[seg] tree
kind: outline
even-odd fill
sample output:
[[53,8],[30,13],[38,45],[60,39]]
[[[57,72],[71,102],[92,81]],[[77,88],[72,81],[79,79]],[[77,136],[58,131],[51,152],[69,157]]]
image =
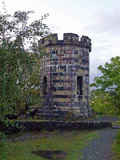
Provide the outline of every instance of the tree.
[[[100,70],[102,74],[102,76],[98,77],[95,78],[93,84],[92,82],[91,86],[96,88],[96,93],[102,94],[106,96],[107,98],[105,102],[107,101],[111,103],[112,103],[112,104],[115,108],[116,109],[120,109],[120,57],[116,56],[118,57],[112,58],[111,57],[110,63],[105,63],[105,66],[104,67],[100,65],[98,68],[98,70]],[[103,98],[105,98],[104,96]]]
[[95,113],[99,115],[112,115],[118,113],[118,109],[115,108],[113,102],[112,98],[109,96],[109,92],[105,91],[97,90],[93,90],[91,94],[90,103],[90,105],[93,111],[93,113]]
[[[40,56],[41,52],[39,47],[38,46],[38,41],[40,38],[45,36],[49,34],[49,29],[47,25],[43,23],[43,20],[47,18],[48,14],[44,15],[40,20],[35,20],[32,22],[28,21],[30,20],[30,14],[34,12],[32,11],[24,12],[18,11],[16,11],[13,15],[7,14],[6,10],[4,8],[4,13],[0,13],[0,120],[4,120],[5,116],[9,114],[18,114],[21,108],[24,108],[26,103],[30,102],[33,89],[36,85],[36,81],[33,82],[32,80],[35,74],[39,75],[40,74],[39,69],[37,69],[38,64],[40,61]],[[38,81],[37,84],[38,86]]]

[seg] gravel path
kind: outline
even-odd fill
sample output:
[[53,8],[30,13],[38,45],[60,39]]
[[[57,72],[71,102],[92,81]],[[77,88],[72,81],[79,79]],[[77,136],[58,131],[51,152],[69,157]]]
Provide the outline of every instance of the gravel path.
[[[88,146],[86,147],[82,150],[83,158],[80,160],[112,160],[113,153],[112,152],[112,148],[111,146],[114,141],[115,137],[116,136],[118,131],[120,130],[118,129],[106,128],[108,129],[103,129],[95,131],[98,133],[98,138],[96,138],[88,142]],[[119,118],[114,117],[110,117],[104,116],[105,117],[98,118],[95,120],[102,121],[109,121],[113,122],[119,119]]]

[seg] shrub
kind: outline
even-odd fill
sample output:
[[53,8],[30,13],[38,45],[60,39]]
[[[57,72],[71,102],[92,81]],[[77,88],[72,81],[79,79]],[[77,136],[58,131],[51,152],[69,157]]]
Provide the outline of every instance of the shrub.
[[115,108],[114,103],[110,96],[109,97],[109,92],[104,92],[97,90],[92,92],[90,101],[90,105],[94,113],[95,112],[96,114],[103,115],[114,115],[118,114],[119,110],[118,108]]

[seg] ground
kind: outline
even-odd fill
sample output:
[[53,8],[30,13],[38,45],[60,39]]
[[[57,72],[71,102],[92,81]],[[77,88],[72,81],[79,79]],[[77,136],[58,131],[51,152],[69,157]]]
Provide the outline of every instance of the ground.
[[112,149],[112,145],[114,141],[115,137],[116,136],[118,131],[117,129],[112,129],[108,128],[106,129],[102,129],[98,131],[97,132],[97,133],[99,137],[99,138],[94,139],[88,142],[88,146],[86,147],[82,150],[83,156],[84,157],[80,160],[112,160],[114,155],[113,154]]
[[112,150],[112,145],[119,130],[118,127],[119,129],[119,123],[115,123],[120,119],[119,117],[109,116],[102,116],[101,118],[101,116],[94,119],[97,121],[105,121],[103,122],[109,121],[113,123],[113,128],[109,128],[98,130],[97,129],[98,138],[96,138],[88,142],[88,146],[86,147],[82,150],[83,156],[81,160],[113,160],[114,154]]
[[75,160],[80,159],[82,154],[81,154],[80,150],[88,144],[86,142],[97,136],[95,132],[96,131],[62,131],[64,132],[57,131],[53,131],[55,132],[29,133],[23,134],[16,136],[16,135],[11,137],[8,141],[9,141],[9,146],[8,144],[9,149],[8,153],[9,157],[9,160],[46,160],[44,159],[53,160],[57,160],[61,159],[70,160]]
[[[12,135],[12,137],[8,138],[9,143],[8,148],[9,146],[9,153],[8,151],[9,159],[10,160],[46,160],[60,160],[58,159],[65,160],[112,160],[113,156],[112,148],[112,144],[119,129],[116,129],[116,124],[115,127],[111,128],[102,129],[93,131],[62,131],[46,132],[46,131],[34,133],[24,133],[16,135]],[[101,117],[98,117],[94,120],[99,121],[110,121],[114,123],[115,121],[119,119],[119,118],[111,116],[105,116]]]

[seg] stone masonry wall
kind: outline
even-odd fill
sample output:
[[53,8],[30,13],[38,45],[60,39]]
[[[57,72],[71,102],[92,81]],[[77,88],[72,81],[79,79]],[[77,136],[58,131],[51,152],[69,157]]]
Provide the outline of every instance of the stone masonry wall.
[[57,113],[57,111],[61,111],[61,113],[66,113],[70,112],[74,114],[79,117],[88,117],[91,113],[91,111],[89,105],[89,53],[91,50],[91,40],[86,36],[82,36],[79,42],[79,37],[77,34],[69,33],[65,33],[63,39],[64,40],[58,40],[57,34],[54,34],[43,39],[39,41],[39,45],[44,47],[46,50],[47,56],[43,59],[41,74],[42,74],[41,91],[44,98],[44,104],[43,102],[44,109],[44,111],[46,107],[46,112],[50,114],[49,111],[54,111],[54,113]]

